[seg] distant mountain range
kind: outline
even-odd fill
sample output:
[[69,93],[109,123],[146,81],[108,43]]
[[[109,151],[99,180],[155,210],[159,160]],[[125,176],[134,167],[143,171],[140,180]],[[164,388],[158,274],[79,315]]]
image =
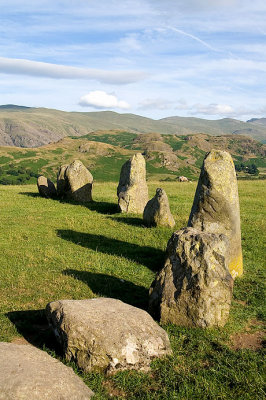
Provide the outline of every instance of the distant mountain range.
[[204,133],[216,136],[228,134],[239,135],[246,135],[266,144],[266,118],[262,118],[258,119],[254,118],[246,122],[228,118],[217,120],[207,120],[198,118],[184,117],[170,117],[156,120],[132,114],[121,114],[109,111],[89,112],[66,112],[52,109],[40,108],[35,108],[13,105],[4,105],[0,107],[0,146],[35,147],[42,146],[46,144],[56,142],[66,136],[73,136],[77,137],[86,135],[92,132],[100,130],[118,130],[135,133],[147,133],[154,132],[162,134],[166,134],[187,135],[195,133]]

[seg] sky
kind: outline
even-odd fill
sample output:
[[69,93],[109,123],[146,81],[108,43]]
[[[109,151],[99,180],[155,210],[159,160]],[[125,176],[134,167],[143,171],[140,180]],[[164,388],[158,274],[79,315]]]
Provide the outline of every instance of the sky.
[[110,110],[122,113],[132,113],[156,119],[172,116],[184,116],[216,119],[228,117],[244,120],[254,117],[266,117],[266,0],[100,0],[37,0],[0,0],[0,104],[15,104],[34,107],[43,107],[82,112]]

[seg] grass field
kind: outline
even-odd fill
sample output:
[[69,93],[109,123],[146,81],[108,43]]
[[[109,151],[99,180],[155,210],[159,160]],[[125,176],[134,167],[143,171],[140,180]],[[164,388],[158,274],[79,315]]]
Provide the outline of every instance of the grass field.
[[[156,272],[162,267],[166,245],[172,231],[167,228],[144,228],[140,216],[119,214],[116,205],[116,184],[108,182],[94,185],[94,202],[87,206],[40,198],[35,185],[13,186],[1,186],[0,191],[0,266],[0,341],[29,342],[60,358],[60,352],[47,325],[43,310],[48,302],[59,299],[83,299],[98,296],[114,297],[141,308],[147,308],[148,290]],[[97,373],[83,374],[74,368],[96,394],[95,399],[171,399],[185,400],[196,399],[213,399],[252,400],[264,398],[263,383],[263,365],[262,332],[265,319],[264,296],[265,225],[265,181],[240,181],[239,186],[241,213],[245,277],[235,282],[234,295],[229,321],[223,329],[188,329],[171,325],[163,327],[168,331],[173,350],[173,357],[153,362],[150,373],[132,372],[121,372],[109,377]],[[174,182],[149,182],[150,197],[154,195],[156,187],[163,187],[168,194],[172,212],[176,221],[176,230],[186,225],[194,195],[196,183],[185,184]]]

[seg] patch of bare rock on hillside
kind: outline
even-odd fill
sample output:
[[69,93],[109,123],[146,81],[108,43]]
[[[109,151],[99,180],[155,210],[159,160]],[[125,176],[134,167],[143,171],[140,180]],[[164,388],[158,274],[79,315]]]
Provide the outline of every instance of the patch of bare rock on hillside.
[[164,142],[163,136],[158,133],[151,133],[147,134],[142,134],[137,136],[133,143],[132,149],[136,149],[141,148],[144,153],[146,159],[151,160],[157,156],[153,153],[157,153],[159,155],[161,166],[164,166],[171,170],[176,170],[179,168],[178,163],[178,159],[171,146]]
[[86,153],[98,156],[106,156],[113,153],[115,150],[114,146],[101,142],[90,141],[86,141],[80,145],[78,151],[82,153]]
[[211,149],[227,149],[230,153],[234,154],[238,153],[244,156],[250,156],[254,155],[263,157],[266,156],[266,146],[249,137],[241,135],[230,135],[216,136],[212,136],[205,134],[195,134],[186,136],[185,139],[190,147],[193,148],[197,147],[201,150],[207,152],[211,151]]

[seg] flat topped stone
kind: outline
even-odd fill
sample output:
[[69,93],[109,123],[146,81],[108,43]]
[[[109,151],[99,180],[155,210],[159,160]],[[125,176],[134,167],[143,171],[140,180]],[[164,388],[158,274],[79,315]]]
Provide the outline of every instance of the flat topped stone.
[[0,342],[0,400],[89,400],[94,394],[73,371],[71,368],[66,366],[46,353],[30,345],[22,345]]
[[174,227],[175,223],[174,219],[171,213],[168,198],[166,193],[162,188],[157,188],[155,196],[148,202],[144,210],[143,217],[144,222],[148,226],[163,226]]
[[87,371],[96,370],[103,370],[107,372],[128,369],[147,370],[155,357],[162,357],[172,352],[167,334],[152,318],[147,312],[124,303],[119,300],[108,298],[96,298],[88,300],[62,300],[49,303],[46,308],[46,312],[49,323],[62,346],[66,359],[75,361],[81,369]]
[[119,184],[117,189],[118,203],[121,212],[129,212],[142,214],[146,205],[148,201],[148,189],[146,181],[146,163],[144,158],[141,153],[137,153],[131,157],[131,159],[124,163],[121,169]]
[[37,185],[39,193],[42,197],[49,198],[54,198],[58,195],[57,194],[55,186],[52,181],[47,178],[43,176],[39,176],[37,180]]
[[197,229],[212,233],[225,234],[229,239],[230,244],[229,249],[229,268],[230,272],[234,278],[243,274],[243,266],[241,240],[240,215],[238,189],[235,168],[232,158],[229,153],[219,150],[212,150],[205,157],[201,171],[189,220],[187,225]]

